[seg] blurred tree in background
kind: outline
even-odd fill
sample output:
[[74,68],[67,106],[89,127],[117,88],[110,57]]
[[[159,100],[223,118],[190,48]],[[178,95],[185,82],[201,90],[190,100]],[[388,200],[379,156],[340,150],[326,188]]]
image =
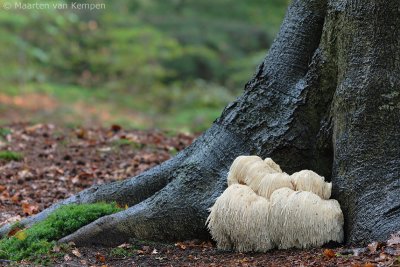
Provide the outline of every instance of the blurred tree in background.
[[[245,1],[225,0],[136,0],[100,1],[78,1],[90,3],[105,3],[107,8],[100,10],[45,9],[22,9],[0,10],[0,60],[4,66],[0,69],[1,86],[0,91],[0,113],[7,114],[10,96],[19,96],[21,101],[29,101],[29,96],[36,94],[49,97],[58,107],[43,113],[35,119],[42,120],[90,123],[91,119],[107,123],[122,123],[131,127],[156,127],[192,131],[200,131],[208,127],[219,114],[224,106],[235,97],[249,79],[273,40],[286,10],[288,0],[249,0]],[[70,3],[74,1],[62,0],[37,1],[44,3]],[[1,116],[1,120],[7,122],[12,119]],[[25,4],[33,1],[18,0]],[[17,2],[12,0],[2,0],[11,3]],[[87,121],[87,114],[93,116]]]

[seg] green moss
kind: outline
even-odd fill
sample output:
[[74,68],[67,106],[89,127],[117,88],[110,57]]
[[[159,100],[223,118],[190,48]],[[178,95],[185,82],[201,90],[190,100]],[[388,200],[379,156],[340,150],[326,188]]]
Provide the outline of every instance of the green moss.
[[21,153],[10,151],[0,151],[0,159],[6,160],[9,161],[15,160],[13,161],[19,161],[23,159],[23,155]]
[[23,230],[8,238],[4,238],[0,240],[0,259],[19,260],[25,259],[34,260],[38,260],[42,259],[42,256],[48,254],[55,244],[55,241],[63,237],[72,233],[81,227],[95,220],[100,217],[114,213],[123,209],[118,208],[116,204],[97,203],[95,204],[74,204],[63,206],[50,215],[45,220],[34,225],[30,228]]
[[126,248],[116,247],[118,248],[113,248],[110,252],[110,256],[113,257],[129,257],[133,255],[134,254],[134,250],[130,248]]

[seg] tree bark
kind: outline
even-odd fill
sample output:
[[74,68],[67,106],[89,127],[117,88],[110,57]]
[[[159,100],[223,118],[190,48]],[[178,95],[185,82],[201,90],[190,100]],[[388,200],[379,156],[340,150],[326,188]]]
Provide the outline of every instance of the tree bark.
[[337,86],[332,106],[334,126],[333,132],[334,152],[333,180],[334,196],[339,200],[345,215],[345,231],[347,235],[347,241],[355,243],[386,238],[392,232],[400,229],[400,29],[400,1],[391,0],[359,1],[338,1],[331,1],[328,17],[331,29],[336,25],[336,63],[338,67]]
[[[346,240],[352,243],[360,243],[387,238],[390,233],[400,229],[400,62],[400,2],[396,0],[373,0],[369,1],[353,0],[294,0],[289,8],[279,34],[266,57],[259,67],[254,77],[246,84],[244,93],[235,101],[227,106],[221,115],[208,130],[189,147],[174,158],[136,177],[123,181],[90,188],[30,218],[23,220],[22,224],[28,225],[41,220],[61,205],[72,203],[91,203],[99,201],[113,201],[130,206],[127,210],[103,217],[61,240],[63,242],[73,241],[79,245],[97,244],[113,245],[128,241],[132,238],[159,240],[179,240],[195,238],[210,238],[205,226],[208,210],[226,187],[226,177],[230,165],[237,156],[254,154],[263,157],[271,157],[288,173],[310,168],[333,182],[335,198],[339,200],[344,212]],[[6,226],[0,229],[0,234],[4,234],[10,229]]]

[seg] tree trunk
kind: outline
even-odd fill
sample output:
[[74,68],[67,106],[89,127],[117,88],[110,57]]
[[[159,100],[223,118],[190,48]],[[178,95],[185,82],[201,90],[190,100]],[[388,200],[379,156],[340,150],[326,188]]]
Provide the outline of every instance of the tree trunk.
[[[221,116],[210,128],[189,147],[174,158],[136,177],[123,181],[90,188],[22,222],[25,226],[41,220],[61,205],[69,203],[90,203],[98,201],[115,201],[123,205],[127,204],[131,207],[119,213],[103,217],[60,240],[64,242],[73,241],[78,245],[91,244],[115,245],[133,238],[159,240],[179,240],[195,238],[210,238],[205,226],[208,210],[226,187],[226,176],[230,165],[236,156],[254,154],[263,157],[271,157],[288,173],[310,168],[333,182],[335,198],[339,200],[344,212],[346,240],[352,243],[360,243],[387,238],[390,233],[400,229],[400,38],[399,34],[400,16],[400,0],[328,0],[294,0],[288,11],[278,36],[254,77],[246,84],[244,94],[226,107]],[[0,234],[4,234],[10,229],[6,226],[0,229]]]
[[385,238],[392,232],[400,229],[400,29],[400,0],[352,1],[338,1],[332,1],[326,27],[336,28],[336,38],[335,42],[337,73],[337,86],[332,106],[334,126],[333,131],[334,153],[333,179],[334,195],[339,201],[346,217],[345,230],[349,242],[358,242]]

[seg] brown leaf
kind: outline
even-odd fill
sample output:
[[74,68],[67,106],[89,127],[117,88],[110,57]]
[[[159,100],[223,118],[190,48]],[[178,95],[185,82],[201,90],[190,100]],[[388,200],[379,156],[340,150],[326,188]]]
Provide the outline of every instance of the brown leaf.
[[112,125],[111,126],[111,130],[115,132],[117,132],[121,130],[122,128],[120,125],[114,124]]
[[376,265],[372,263],[370,263],[368,262],[364,264],[364,267],[375,267]]
[[10,193],[9,195],[8,191],[3,191],[1,195],[0,196],[0,200],[3,201],[8,200],[10,197]]
[[[21,216],[19,215],[14,215],[16,216],[12,216],[6,219],[3,223],[13,223],[17,222],[21,220]],[[1,195],[0,198],[1,200]]]
[[7,237],[9,237],[13,236],[18,232],[22,230],[22,228],[16,227],[12,229],[7,235]]
[[246,257],[242,259],[239,259],[240,264],[241,263],[245,263],[248,262],[248,258]]
[[31,134],[44,127],[44,125],[42,124],[37,124],[35,125],[26,127],[25,130],[27,133]]
[[11,198],[11,199],[14,204],[18,204],[20,201],[20,195],[21,194],[18,193],[14,194]]
[[100,254],[101,253],[96,253],[96,261],[101,263],[105,263],[106,260],[104,255]]
[[74,177],[71,179],[72,184],[76,184],[80,183],[79,176],[78,175]]
[[368,248],[371,253],[375,253],[377,250],[378,246],[378,242],[375,241],[373,242],[369,244],[368,243]]
[[23,202],[22,205],[23,213],[27,215],[31,215],[36,214],[39,210],[38,206],[33,204],[29,204],[28,202]]
[[211,242],[209,241],[205,242],[203,242],[201,243],[201,247],[206,248],[212,248],[213,246]]
[[331,249],[326,249],[323,251],[323,255],[328,258],[334,258],[336,256],[335,252]]
[[6,186],[2,185],[0,185],[0,193],[6,190],[8,188]]
[[23,170],[19,172],[18,171],[18,176],[23,179],[28,178],[34,177],[33,176],[33,175],[29,170],[25,169]]
[[80,139],[86,139],[88,135],[88,134],[86,130],[82,128],[78,129],[75,132],[76,136]]
[[81,253],[80,252],[77,248],[74,249],[70,252],[75,255],[77,257],[82,257]]
[[185,250],[186,249],[186,245],[182,242],[178,242],[174,245],[177,247],[181,249],[181,250]]

